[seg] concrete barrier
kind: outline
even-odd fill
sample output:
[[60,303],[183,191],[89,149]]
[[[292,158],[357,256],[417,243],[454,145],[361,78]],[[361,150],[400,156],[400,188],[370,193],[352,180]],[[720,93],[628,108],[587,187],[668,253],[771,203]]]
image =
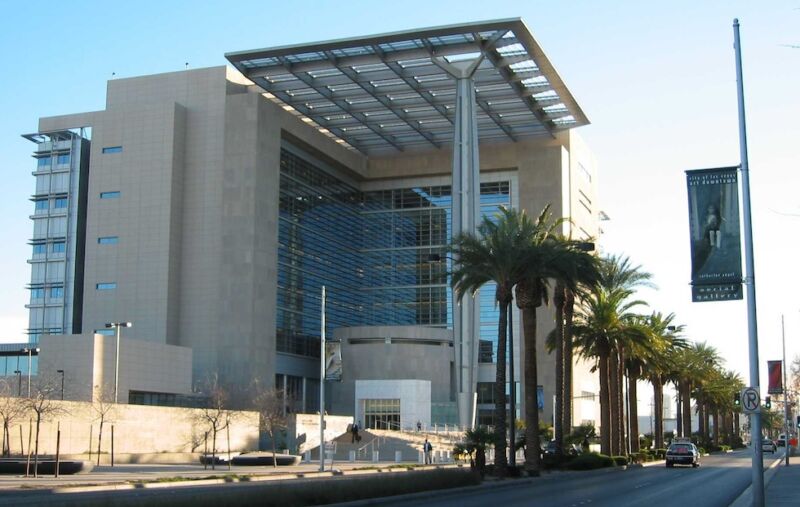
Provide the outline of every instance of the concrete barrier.
[[349,453],[349,461],[351,462],[355,462],[356,458],[356,451],[354,450],[350,450]]
[[398,463],[402,462],[402,451],[397,450],[399,451],[395,451],[395,462]]
[[372,456],[372,461],[376,463],[379,462],[379,451],[373,451]]

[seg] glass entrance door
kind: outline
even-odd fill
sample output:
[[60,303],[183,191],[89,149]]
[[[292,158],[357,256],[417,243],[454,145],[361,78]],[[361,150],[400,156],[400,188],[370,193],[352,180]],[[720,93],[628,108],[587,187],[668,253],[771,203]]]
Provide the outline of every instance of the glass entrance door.
[[364,410],[366,429],[400,430],[400,399],[366,399],[364,402]]

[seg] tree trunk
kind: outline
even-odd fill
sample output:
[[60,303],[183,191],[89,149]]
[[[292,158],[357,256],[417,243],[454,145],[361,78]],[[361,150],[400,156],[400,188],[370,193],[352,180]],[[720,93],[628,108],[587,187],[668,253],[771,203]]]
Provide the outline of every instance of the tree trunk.
[[691,383],[688,381],[684,381],[684,393],[682,394],[683,412],[683,420],[684,437],[692,437],[691,414]]
[[681,396],[681,391],[680,384],[676,382],[675,386],[676,400],[676,436],[680,437],[684,436],[683,427],[682,409]]
[[563,456],[564,428],[564,400],[565,396],[564,389],[564,328],[563,321],[565,297],[564,296],[564,286],[557,282],[554,292],[555,320],[555,370],[556,384],[555,388],[556,396],[554,420],[555,421],[554,436],[556,447],[556,457],[560,461]]
[[629,404],[629,422],[630,420],[629,436],[631,443],[631,451],[637,453],[640,451],[638,417],[637,383],[638,376],[636,372],[629,372],[628,382]]
[[538,406],[538,383],[536,337],[536,328],[537,322],[536,307],[527,305],[522,308],[522,317],[524,341],[524,362],[523,377],[525,397],[525,417],[526,429],[525,468],[529,475],[538,475],[540,467],[539,411]]
[[740,437],[740,419],[737,412],[733,414],[734,424],[734,433],[736,437]]
[[611,350],[608,369],[610,377],[609,379],[610,389],[610,419],[611,455],[616,456],[620,454],[620,428],[619,424],[620,418],[619,410],[620,404],[620,399],[618,375],[619,371],[618,364],[618,356],[615,350]]
[[104,422],[102,417],[100,420],[99,429],[98,439],[97,456],[97,466],[101,465],[100,464],[100,456],[101,450],[102,434],[103,426]]
[[653,388],[653,405],[652,407],[654,423],[652,430],[655,444],[655,448],[659,449],[664,447],[663,425],[663,384],[660,376],[656,375],[651,380]]
[[506,394],[507,380],[506,371],[507,329],[508,301],[499,300],[500,312],[498,327],[497,359],[496,364],[496,376],[494,388],[495,407],[494,420],[495,453],[494,462],[497,474],[501,477],[505,475],[507,464],[507,432],[506,415],[507,411]]
[[34,477],[38,477],[38,452],[40,432],[41,413],[37,413],[36,432],[35,442],[34,461],[34,466],[33,470],[34,474]]
[[[276,448],[276,444],[274,434],[274,430],[270,429],[269,433],[272,445],[273,457],[273,467],[275,468],[277,467]],[[325,449],[322,449],[322,444],[320,452],[323,453]],[[320,462],[324,463],[324,455]]]
[[624,364],[625,362],[624,349],[620,348],[618,352],[617,393],[618,391],[618,418],[617,422],[618,428],[618,435],[619,455],[627,455],[627,437],[629,436],[628,425],[626,418],[627,409],[626,408],[624,386]]
[[609,375],[609,352],[601,349],[598,360],[599,366],[600,396],[601,428],[601,453],[607,455],[611,455],[611,398],[609,390]]
[[212,470],[215,470],[216,460],[216,445],[217,429],[216,424],[215,424],[212,429],[212,461],[211,459],[212,466]]
[[566,297],[564,315],[564,332],[563,336],[564,342],[564,372],[563,376],[564,380],[564,407],[563,411],[564,415],[564,429],[569,435],[573,427],[572,419],[573,409],[573,384],[572,380],[573,364],[573,321],[575,297],[573,291],[567,290]]
[[713,443],[715,446],[719,446],[720,426],[720,417],[719,410],[715,408],[713,412]]

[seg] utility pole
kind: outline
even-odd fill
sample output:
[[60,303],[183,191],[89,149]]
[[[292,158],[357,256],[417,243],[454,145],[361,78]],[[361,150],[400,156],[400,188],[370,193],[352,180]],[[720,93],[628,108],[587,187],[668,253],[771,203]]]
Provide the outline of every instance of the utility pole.
[[320,465],[319,470],[324,472],[325,448],[325,439],[324,435],[325,425],[324,417],[325,397],[325,351],[326,329],[326,315],[325,311],[326,297],[326,288],[322,285],[321,292],[321,331],[320,366],[320,406],[319,410],[320,418],[319,422],[320,426],[320,445],[319,449],[320,457]]
[[[743,206],[745,261],[745,286],[747,295],[750,380],[750,387],[760,391],[756,302],[756,294],[754,270],[754,260],[750,195],[745,113],[741,49],[738,19],[734,19],[733,26],[737,84],[740,151]],[[763,452],[761,444],[762,438],[761,410],[760,405],[750,416],[752,459],[752,507],[764,507]]]
[[784,416],[784,439],[785,461],[785,466],[789,466],[790,448],[789,440],[790,440],[789,430],[790,412],[788,396],[788,386],[786,380],[786,371],[787,367],[786,358],[785,333],[784,315],[782,313],[781,318],[782,337],[783,357],[783,380],[782,378],[783,386]]

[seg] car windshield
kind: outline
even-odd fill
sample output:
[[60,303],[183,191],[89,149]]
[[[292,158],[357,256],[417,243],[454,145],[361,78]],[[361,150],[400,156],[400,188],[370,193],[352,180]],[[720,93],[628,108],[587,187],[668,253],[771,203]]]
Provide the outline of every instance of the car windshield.
[[674,444],[670,446],[669,450],[670,452],[679,453],[687,453],[691,450],[691,446],[688,444]]

